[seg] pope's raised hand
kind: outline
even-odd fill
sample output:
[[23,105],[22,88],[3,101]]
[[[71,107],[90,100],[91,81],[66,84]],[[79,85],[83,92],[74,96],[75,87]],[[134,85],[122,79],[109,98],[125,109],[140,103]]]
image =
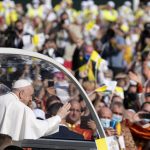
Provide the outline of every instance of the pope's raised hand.
[[64,118],[69,114],[71,105],[70,103],[66,103],[62,106],[64,107],[62,107],[58,110],[57,115],[59,115],[61,118],[62,120]]

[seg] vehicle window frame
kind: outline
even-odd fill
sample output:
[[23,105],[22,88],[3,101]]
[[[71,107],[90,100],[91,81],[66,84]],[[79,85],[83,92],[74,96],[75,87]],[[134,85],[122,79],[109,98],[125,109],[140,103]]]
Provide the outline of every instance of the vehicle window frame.
[[[78,89],[88,108],[95,122],[97,127],[97,131],[99,138],[105,138],[106,136],[105,132],[103,128],[99,118],[95,110],[93,105],[84,89],[83,88],[77,80],[65,67],[61,65],[53,59],[45,55],[35,52],[19,49],[11,48],[0,48],[0,55],[7,55],[24,56],[28,56],[36,58],[47,62],[48,63],[49,63],[64,73],[75,85]],[[79,140],[78,142],[80,142]]]

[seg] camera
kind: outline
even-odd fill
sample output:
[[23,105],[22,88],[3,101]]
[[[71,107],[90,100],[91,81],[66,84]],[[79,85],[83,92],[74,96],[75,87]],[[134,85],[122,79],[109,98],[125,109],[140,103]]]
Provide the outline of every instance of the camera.
[[142,113],[144,114],[139,114],[139,118],[142,119],[150,119],[150,114],[148,113]]
[[54,80],[49,80],[48,83],[48,87],[54,87]]

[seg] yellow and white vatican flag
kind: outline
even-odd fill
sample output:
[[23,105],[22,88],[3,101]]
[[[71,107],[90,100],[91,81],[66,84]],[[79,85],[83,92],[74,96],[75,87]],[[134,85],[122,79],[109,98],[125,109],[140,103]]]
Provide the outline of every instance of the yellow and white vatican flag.
[[122,87],[120,87],[116,86],[114,93],[116,95],[122,98],[123,100],[124,98],[124,91]]
[[89,61],[87,65],[88,65],[88,72],[87,76],[90,81],[95,81],[95,75],[94,74],[92,62]]
[[102,92],[102,93],[110,91],[112,94],[116,88],[117,82],[115,81],[107,81],[104,83],[105,84],[101,86],[94,90],[97,92]]
[[44,43],[45,42],[45,38],[44,33],[38,33],[40,34],[35,34],[32,38],[32,44],[35,46],[41,47]]
[[93,50],[89,59],[87,63],[87,64],[84,65],[80,67],[79,67],[78,71],[79,69],[80,76],[85,76],[85,75],[87,76],[89,80],[95,80],[93,81],[97,80],[97,72],[101,70],[104,70],[104,66],[106,66],[105,63],[106,61],[103,59],[101,57],[96,50]]
[[106,92],[108,87],[106,85],[102,85],[104,86],[99,87],[94,91],[98,92]]
[[97,139],[95,140],[97,148],[97,150],[119,150],[119,145],[117,139],[117,137],[113,136],[104,138]]
[[80,77],[84,78],[82,77],[89,77],[87,78],[91,81],[94,81],[95,79],[94,73],[92,67],[92,63],[91,62],[87,62],[89,63],[82,65],[84,66],[79,67],[79,73]]
[[92,52],[89,60],[96,62],[100,59],[100,56],[97,51],[93,50]]
[[92,69],[94,77],[95,77],[95,80],[97,80],[97,71],[99,70],[101,63],[103,60],[100,56],[96,50],[93,50],[92,52],[89,60],[88,63],[89,64],[94,64],[94,66],[92,65],[92,67],[88,67]]
[[39,38],[38,34],[35,34],[32,39],[32,43],[36,46],[39,44]]
[[94,71],[95,78],[97,78],[97,73],[100,71],[104,72],[104,71],[108,70],[108,65],[107,61],[102,58],[101,57],[97,51],[95,50],[93,50],[90,57],[89,61],[94,63],[95,64],[94,67],[95,65],[94,69],[93,67]]
[[82,78],[87,77],[88,72],[87,74],[88,67],[87,64],[86,64],[82,65],[82,66],[78,68],[80,77]]

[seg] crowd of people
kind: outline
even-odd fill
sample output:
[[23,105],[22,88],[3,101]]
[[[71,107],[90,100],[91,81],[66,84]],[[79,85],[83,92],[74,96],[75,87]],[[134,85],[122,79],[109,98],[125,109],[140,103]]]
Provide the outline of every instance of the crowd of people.
[[[128,150],[141,149],[145,150],[150,148],[150,2],[147,2],[145,5],[141,3],[134,11],[132,5],[130,1],[125,1],[124,5],[116,8],[114,1],[109,1],[104,5],[97,6],[93,0],[82,1],[80,10],[73,9],[73,0],[63,0],[56,6],[53,7],[50,0],[34,0],[25,6],[20,3],[16,4],[10,0],[2,0],[0,4],[0,47],[10,47],[22,49],[29,51],[34,51],[45,55],[54,59],[67,68],[79,81],[88,95],[100,119],[107,136],[114,136],[123,135],[125,143],[125,148]],[[69,114],[61,120],[60,131],[54,134],[42,137],[43,138],[56,138],[86,140],[93,140],[98,137],[96,126],[87,107],[78,90],[60,70],[56,69],[44,71],[42,65],[38,64],[29,65],[29,64],[14,66],[9,65],[9,68],[4,68],[1,62],[0,81],[12,89],[11,83],[19,79],[24,79],[32,81],[35,90],[33,100],[27,104],[33,111],[37,119],[44,120],[56,115],[60,107],[67,102],[71,104]],[[116,127],[118,123],[121,125],[121,133],[118,133]],[[10,80],[7,82],[3,81]]]

